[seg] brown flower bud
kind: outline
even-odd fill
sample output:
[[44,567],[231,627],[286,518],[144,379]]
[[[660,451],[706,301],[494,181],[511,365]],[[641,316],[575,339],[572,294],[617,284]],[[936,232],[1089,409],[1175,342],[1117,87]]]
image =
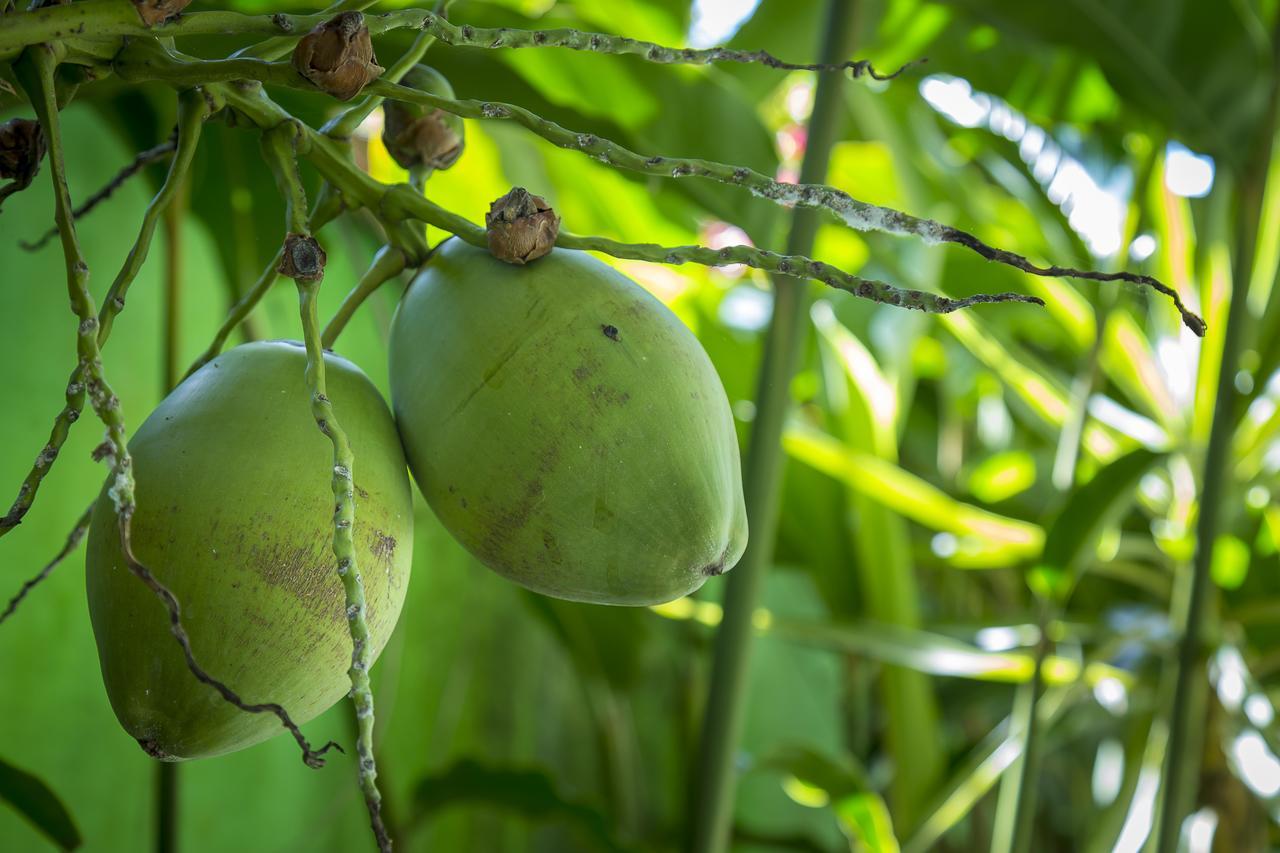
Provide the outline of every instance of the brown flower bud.
[[522,265],[548,254],[553,247],[558,234],[560,219],[543,198],[531,195],[523,188],[517,187],[492,203],[485,218],[489,251],[493,256],[507,263]]
[[299,41],[292,55],[292,66],[304,77],[324,91],[343,101],[352,99],[369,83],[381,75],[384,69],[377,64],[368,29],[360,12],[350,11],[342,13],[319,25]]
[[31,184],[47,151],[47,144],[41,125],[36,120],[15,118],[0,124],[0,179],[12,180],[13,184],[9,185],[0,197],[25,188]]
[[279,274],[301,282],[314,282],[322,279],[327,256],[319,244],[312,236],[293,233],[289,233],[284,245],[281,261],[276,269]]
[[[402,168],[411,169],[443,170],[453,165],[461,155],[464,147],[464,125],[460,117],[416,104],[389,99],[384,105],[384,125],[382,139],[389,153]],[[455,93],[448,81],[436,70],[424,65],[416,65],[400,80],[403,86],[452,99]]]
[[190,4],[191,0],[132,0],[136,10],[144,25],[150,27],[163,22],[177,15]]

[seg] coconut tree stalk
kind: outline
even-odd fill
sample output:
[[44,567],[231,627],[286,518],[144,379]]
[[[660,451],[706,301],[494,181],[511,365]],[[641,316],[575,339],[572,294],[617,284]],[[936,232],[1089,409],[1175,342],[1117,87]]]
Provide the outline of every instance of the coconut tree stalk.
[[159,853],[175,853],[179,849],[178,838],[178,787],[179,765],[171,762],[158,762],[155,775],[156,787],[156,829],[155,850]]
[[[165,237],[165,279],[163,313],[163,352],[162,395],[167,395],[180,381],[182,266],[183,245],[181,231],[186,212],[187,192],[186,170],[185,165],[175,178],[172,174],[165,184],[178,183],[172,191],[172,201],[164,213]],[[175,853],[179,848],[179,817],[178,796],[180,765],[170,762],[158,762],[155,775],[156,832],[155,845],[156,853]],[[175,157],[175,168],[180,159]]]
[[[757,411],[747,455],[744,478],[750,539],[742,560],[727,577],[724,616],[716,636],[709,697],[706,706],[695,773],[691,849],[697,853],[718,853],[728,848],[736,786],[735,755],[743,723],[752,639],[752,619],[762,581],[774,548],[783,461],[780,440],[790,402],[790,383],[802,350],[806,327],[806,285],[784,276],[774,276],[775,306],[766,339],[756,398]],[[812,184],[824,180],[836,137],[841,75],[827,72],[819,77],[800,181]],[[850,53],[854,26],[853,0],[829,0],[822,41],[820,62],[834,62]],[[819,222],[815,209],[795,208],[786,254],[806,255],[811,251]]]
[[1196,539],[1186,614],[1178,646],[1177,671],[1169,723],[1169,744],[1166,752],[1157,840],[1158,853],[1174,853],[1178,848],[1182,822],[1193,805],[1198,787],[1202,754],[1204,685],[1209,649],[1206,636],[1214,594],[1210,574],[1214,546],[1220,530],[1221,506],[1227,498],[1230,449],[1236,421],[1237,397],[1234,383],[1248,323],[1248,291],[1252,275],[1263,208],[1265,183],[1277,128],[1277,100],[1280,90],[1280,18],[1272,34],[1274,52],[1270,96],[1266,118],[1261,122],[1236,186],[1235,250],[1232,260],[1232,286],[1226,324],[1222,330],[1223,342],[1213,413],[1203,470]]
[[295,146],[302,137],[297,122],[281,124],[263,134],[263,150],[286,204],[287,236],[282,250],[281,273],[293,278],[298,290],[301,323],[307,356],[305,375],[310,395],[310,410],[319,430],[329,438],[333,449],[331,486],[334,503],[334,536],[332,549],[337,573],[344,591],[348,626],[352,644],[351,664],[348,671],[357,726],[356,754],[358,779],[380,853],[391,853],[392,842],[381,814],[382,798],[376,782],[377,770],[373,748],[374,702],[369,675],[373,657],[372,642],[367,617],[367,603],[354,540],[356,517],[354,470],[355,460],[347,434],[338,421],[335,408],[327,392],[325,363],[317,307],[318,293],[324,270],[325,254],[310,232],[305,193],[297,168]]

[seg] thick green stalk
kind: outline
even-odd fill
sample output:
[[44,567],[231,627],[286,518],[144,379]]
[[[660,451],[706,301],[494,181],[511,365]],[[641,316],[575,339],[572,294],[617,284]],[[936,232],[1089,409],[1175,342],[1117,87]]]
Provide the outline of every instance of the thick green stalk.
[[157,762],[155,774],[156,796],[156,838],[155,849],[157,853],[175,853],[179,848],[178,817],[178,790],[179,764],[168,762]]
[[388,281],[401,273],[405,269],[407,259],[404,251],[392,246],[384,246],[375,256],[369,268],[346,297],[333,317],[324,328],[321,340],[324,348],[331,348],[355,312],[368,296]]
[[[332,401],[328,397],[317,302],[324,262],[322,253],[315,272],[295,276],[300,304],[300,314],[307,357],[306,378],[311,395],[311,411],[319,430],[330,439],[333,449],[331,485],[335,503],[333,551],[337,572],[344,589],[348,625],[352,643],[352,658],[348,672],[357,723],[357,774],[380,852],[389,853],[392,845],[381,815],[381,795],[376,783],[377,771],[373,748],[374,704],[369,675],[372,658],[372,644],[366,616],[366,600],[354,540],[355,519],[354,456],[347,436],[337,419]],[[295,144],[302,136],[298,123],[284,123],[263,134],[263,148],[280,190],[285,197],[288,241],[297,237],[314,243],[309,231],[305,194],[297,168]]]
[[[164,195],[171,184],[180,184],[171,194],[173,201],[164,212],[165,234],[165,278],[162,335],[163,364],[161,396],[169,394],[180,380],[179,355],[181,344],[181,308],[183,244],[181,230],[186,213],[187,183],[184,179],[187,167],[183,164],[177,181],[172,180],[174,169],[159,194]],[[179,802],[178,797],[180,764],[158,761],[155,774],[155,847],[156,853],[177,853],[179,846]],[[180,137],[187,119],[186,113],[192,97],[199,99],[199,116],[204,116],[204,97],[198,92],[183,93],[179,109]],[[186,155],[188,163],[195,147],[193,141]],[[184,153],[180,147],[174,161],[175,166]],[[198,136],[201,123],[196,123],[194,136]]]
[[1265,183],[1277,128],[1277,98],[1280,94],[1280,19],[1273,35],[1273,76],[1267,115],[1259,128],[1237,186],[1235,234],[1230,297],[1207,450],[1205,454],[1196,531],[1196,547],[1189,584],[1186,613],[1179,642],[1176,679],[1170,713],[1169,744],[1166,753],[1157,840],[1158,853],[1174,853],[1178,847],[1182,822],[1193,804],[1198,788],[1202,753],[1204,684],[1209,651],[1206,635],[1215,598],[1211,577],[1212,556],[1219,532],[1222,509],[1229,488],[1228,477],[1233,465],[1229,457],[1236,419],[1235,379],[1249,319],[1248,299],[1263,208]]
[[[757,388],[757,412],[748,449],[744,477],[750,538],[742,560],[727,577],[724,617],[716,635],[710,690],[704,718],[693,787],[692,850],[696,853],[719,853],[729,847],[736,785],[735,756],[743,724],[752,638],[752,619],[765,571],[773,555],[783,461],[780,443],[784,423],[791,404],[790,385],[803,346],[807,317],[805,284],[775,275],[775,302]],[[840,76],[828,73],[820,75],[800,180],[805,183],[824,180],[837,134]],[[820,59],[826,63],[849,53],[853,34],[853,0],[829,0]],[[818,226],[816,212],[808,207],[795,209],[786,253],[807,255],[811,250]]]

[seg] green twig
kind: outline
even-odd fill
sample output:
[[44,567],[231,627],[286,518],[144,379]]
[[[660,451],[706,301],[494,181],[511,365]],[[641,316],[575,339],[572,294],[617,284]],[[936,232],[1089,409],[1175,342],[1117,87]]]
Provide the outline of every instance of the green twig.
[[[466,118],[508,120],[520,124],[558,147],[579,151],[607,164],[646,175],[677,178],[695,176],[739,187],[782,206],[824,209],[854,229],[917,237],[928,244],[950,243],[963,246],[983,257],[1036,276],[1064,277],[1103,282],[1120,281],[1143,286],[1169,297],[1187,327],[1200,336],[1206,331],[1204,321],[1184,305],[1176,291],[1151,276],[1125,272],[1101,272],[1054,265],[1043,267],[1016,253],[991,246],[974,235],[954,227],[855,199],[844,191],[815,182],[781,183],[753,170],[700,159],[642,155],[595,134],[574,132],[519,106],[498,102],[453,99],[379,80],[364,88],[367,93],[431,107]],[[215,81],[255,80],[270,84],[315,91],[315,87],[285,63],[269,63],[256,60],[199,60],[164,54],[153,47],[140,44],[122,52],[114,67],[127,78],[164,80],[176,85]]]
[[[192,12],[147,29],[125,0],[85,0],[75,12],[58,12],[56,8],[9,15],[5,24],[11,29],[0,40],[0,60],[28,45],[56,39],[82,25],[99,37],[152,35],[164,38],[204,35],[264,35],[273,36],[237,52],[236,57],[275,60],[287,54],[300,37],[342,11],[362,11],[373,5],[372,0],[343,0],[318,13],[307,15],[277,14],[252,16],[228,11]],[[891,80],[918,63],[910,63],[889,74],[881,74],[866,60],[812,64],[781,61],[764,50],[747,51],[718,47],[704,49],[674,48],[612,34],[587,32],[568,28],[533,30],[476,27],[449,23],[439,2],[435,11],[404,9],[367,17],[371,35],[403,28],[420,29],[427,35],[452,46],[491,49],[510,49],[555,47],[602,54],[635,55],[653,63],[699,65],[723,62],[757,64],[780,70],[847,71],[854,77],[867,76],[877,80]]]
[[[306,377],[311,395],[311,411],[318,427],[333,445],[332,490],[335,502],[333,555],[345,595],[347,620],[353,646],[349,674],[358,730],[356,748],[359,780],[379,849],[385,853],[391,851],[391,842],[381,816],[381,795],[376,784],[377,772],[373,748],[374,704],[369,677],[373,649],[366,615],[367,605],[354,542],[356,508],[353,476],[354,458],[347,435],[336,418],[334,407],[327,394],[324,357],[317,311],[317,298],[323,271],[323,254],[314,246],[320,264],[308,264],[307,274],[295,275],[307,357]],[[263,134],[264,152],[285,200],[288,239],[312,240],[307,220],[305,192],[297,170],[295,146],[307,139],[297,123],[284,123]]]
[[423,15],[422,28],[450,46],[492,49],[558,47],[577,51],[619,55],[624,54],[637,55],[653,63],[703,65],[720,62],[759,64],[780,70],[822,71],[849,71],[852,77],[868,76],[877,80],[890,80],[917,63],[910,63],[889,74],[881,74],[867,60],[826,62],[817,64],[783,62],[764,50],[746,51],[720,47],[701,49],[667,47],[653,43],[611,34],[588,32],[567,28],[543,30],[525,30],[509,28],[480,28],[465,24],[455,25],[439,15],[428,13]]
[[69,195],[54,81],[57,61],[52,48],[42,45],[30,50],[14,68],[33,105],[46,135],[55,196],[55,220],[58,225],[66,263],[69,297],[78,320],[77,341],[78,366],[85,378],[85,390],[96,414],[106,427],[105,457],[111,460],[112,472],[107,492],[117,515],[121,552],[129,568],[163,603],[168,613],[171,632],[182,649],[189,669],[198,680],[214,688],[229,702],[249,713],[274,713],[303,749],[303,761],[314,768],[323,765],[323,755],[333,744],[314,751],[282,706],[275,703],[247,704],[225,684],[208,673],[197,663],[180,616],[180,606],[175,596],[137,558],[132,549],[131,520],[136,507],[133,476],[122,409],[105,376],[98,343],[98,321],[88,283],[89,269],[80,248],[74,222],[74,209]]
[[0,612],[0,625],[10,617],[34,587],[45,581],[59,564],[74,551],[87,531],[90,523],[93,507],[91,503],[68,535],[62,548],[36,575],[24,582],[20,589],[9,601],[3,612]]
[[[804,343],[806,289],[785,278],[775,277],[775,304],[757,384],[756,411],[743,474],[750,539],[741,561],[727,577],[723,619],[716,634],[710,690],[704,715],[694,782],[691,849],[697,853],[718,853],[728,848],[736,785],[735,756],[744,718],[752,635],[752,620],[767,565],[772,558],[777,522],[782,465],[781,434],[790,406],[790,383]],[[820,181],[825,177],[838,126],[837,118],[841,77],[831,73],[819,76],[801,175],[803,181]],[[848,54],[854,30],[853,3],[848,0],[829,0],[822,41],[821,59],[826,62]],[[786,254],[806,255],[811,251],[818,223],[814,210],[795,210]]]
[[[100,204],[108,199],[126,182],[146,166],[170,156],[176,150],[176,126],[173,136],[158,145],[140,152],[105,185],[76,208],[73,215],[77,221],[83,218]],[[38,251],[58,235],[57,226],[52,226],[35,241],[19,241],[19,246],[28,251]]]
[[[120,272],[113,282],[97,315],[96,342],[98,349],[105,344],[110,334],[115,316],[123,309],[127,292],[146,258],[158,221],[186,176],[199,141],[207,106],[199,92],[189,91],[179,96],[177,149],[164,183],[145,211],[139,234]],[[20,487],[17,497],[0,523],[0,537],[17,526],[32,506],[41,484],[51,469],[74,424],[82,413],[87,398],[83,356],[68,380],[63,408],[56,418],[49,438]],[[77,214],[73,211],[69,220],[73,222]]]
[[[781,254],[744,245],[716,249],[694,245],[670,247],[647,243],[625,243],[598,236],[581,236],[561,231],[555,244],[563,248],[598,252],[619,258],[671,265],[690,263],[713,267],[745,265],[768,272],[794,278],[814,280],[870,301],[933,313],[947,313],[981,304],[1004,302],[1019,302],[1043,305],[1043,301],[1037,297],[1014,293],[980,294],[958,299],[898,287],[884,282],[858,277],[800,254]],[[413,194],[396,192],[395,200],[407,214],[447,231],[476,246],[485,247],[487,243],[484,228]]]
[[406,255],[402,250],[393,246],[384,246],[375,256],[369,268],[346,297],[333,317],[324,328],[321,339],[323,348],[331,348],[355,312],[368,296],[388,281],[401,273],[406,267]]

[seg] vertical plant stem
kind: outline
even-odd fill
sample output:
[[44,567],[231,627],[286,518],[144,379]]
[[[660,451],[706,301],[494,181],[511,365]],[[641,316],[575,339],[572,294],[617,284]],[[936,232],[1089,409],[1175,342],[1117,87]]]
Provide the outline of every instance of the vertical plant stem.
[[[176,182],[169,205],[164,212],[165,240],[165,274],[162,347],[163,351],[162,396],[167,395],[182,379],[179,367],[183,245],[181,235],[182,222],[186,212],[189,182],[186,178],[186,166],[166,183]],[[179,848],[179,820],[178,797],[180,765],[170,762],[158,762],[155,775],[156,835],[155,848],[158,853],[175,853]]]
[[296,266],[299,252],[311,254],[305,275],[300,268],[294,279],[298,290],[301,322],[307,355],[306,380],[311,396],[311,411],[318,428],[330,439],[333,449],[331,482],[334,501],[334,531],[333,550],[337,572],[344,589],[347,621],[352,642],[351,664],[348,671],[357,726],[356,752],[358,777],[379,851],[389,853],[392,843],[382,816],[373,746],[374,702],[369,675],[372,658],[372,643],[367,618],[367,604],[354,541],[355,518],[354,457],[348,437],[337,419],[332,401],[328,398],[324,357],[317,303],[324,262],[323,252],[311,236],[305,194],[298,172],[295,147],[300,135],[297,123],[286,123],[263,133],[263,149],[286,203],[287,236],[284,249],[286,266]]
[[1020,728],[1021,753],[1010,770],[1002,776],[991,847],[993,853],[1025,853],[1029,851],[1035,816],[1041,757],[1043,753],[1043,730],[1040,705],[1044,690],[1043,668],[1046,657],[1051,653],[1051,643],[1047,634],[1051,604],[1046,599],[1039,602],[1038,632],[1039,637],[1035,650],[1035,665],[1031,680],[1018,688],[1012,716],[1014,726]]
[[185,217],[188,185],[187,181],[183,180],[177,190],[173,202],[165,213],[165,227],[166,241],[165,252],[164,327],[164,351],[163,390],[165,395],[176,386],[181,377],[179,364],[180,354],[180,333],[182,290],[182,222]]
[[178,838],[178,801],[177,803],[179,765],[172,762],[158,762],[155,775],[156,783],[156,839],[155,848],[158,853],[175,853],[179,849]]
[[[709,697],[705,711],[695,775],[691,849],[697,853],[718,853],[726,849],[731,830],[736,780],[735,755],[743,723],[752,637],[751,623],[763,577],[774,550],[782,463],[780,440],[790,401],[790,383],[802,350],[806,327],[806,283],[775,275],[775,302],[757,388],[757,411],[745,464],[744,477],[750,538],[744,557],[727,577],[723,620],[716,635]],[[821,73],[819,78],[800,178],[803,183],[823,182],[836,135],[841,73]],[[819,62],[835,63],[852,52],[853,0],[829,0]],[[809,254],[819,225],[816,210],[796,207],[787,244],[787,254]]]
[[1178,847],[1182,822],[1192,807],[1198,787],[1202,754],[1204,686],[1209,649],[1205,637],[1214,595],[1210,574],[1214,546],[1218,536],[1222,502],[1227,499],[1229,458],[1237,411],[1235,380],[1248,322],[1248,296],[1263,208],[1265,183],[1277,128],[1277,99],[1280,82],[1280,18],[1272,34],[1274,50],[1270,99],[1265,120],[1261,122],[1236,187],[1235,247],[1232,260],[1231,293],[1226,323],[1220,328],[1223,344],[1207,450],[1205,455],[1196,532],[1196,543],[1185,618],[1178,646],[1177,671],[1170,714],[1169,740],[1165,758],[1157,841],[1158,853],[1175,853]]

